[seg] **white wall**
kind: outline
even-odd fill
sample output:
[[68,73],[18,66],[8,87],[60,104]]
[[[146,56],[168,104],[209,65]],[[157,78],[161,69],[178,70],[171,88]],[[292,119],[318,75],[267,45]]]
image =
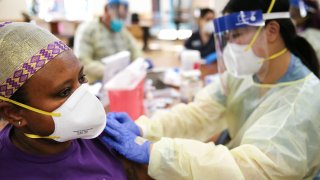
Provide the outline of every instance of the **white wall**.
[[[0,21],[11,20],[17,21],[22,20],[21,12],[28,12],[27,7],[26,0],[0,0]],[[152,0],[129,0],[130,6],[130,12],[135,12],[143,15],[148,17],[152,15]],[[218,15],[219,15],[225,5],[229,0],[193,0],[193,7],[209,7],[215,9]],[[103,9],[103,5],[106,0],[89,0],[89,7],[90,11],[97,13],[97,12],[101,13]],[[167,16],[169,12],[169,0],[161,0],[162,15],[166,14]]]
[[140,14],[151,13],[152,7],[152,0],[129,0],[129,5],[130,3],[129,8],[130,12],[138,13]]
[[206,7],[211,8],[215,10],[218,16],[222,15],[221,14],[221,12],[226,4],[229,0],[194,0],[193,3],[193,7],[198,8],[204,8]]
[[198,8],[206,8],[206,7],[210,8],[214,8],[215,2],[220,0],[208,0],[210,1],[206,0],[194,0],[193,3],[193,7]]
[[215,0],[215,5],[214,9],[216,10],[218,16],[220,16],[223,9],[229,0]]
[[23,17],[21,15],[22,12],[27,12],[27,6],[25,0],[0,0],[0,21],[5,21],[9,20],[14,21],[22,21],[23,19]]

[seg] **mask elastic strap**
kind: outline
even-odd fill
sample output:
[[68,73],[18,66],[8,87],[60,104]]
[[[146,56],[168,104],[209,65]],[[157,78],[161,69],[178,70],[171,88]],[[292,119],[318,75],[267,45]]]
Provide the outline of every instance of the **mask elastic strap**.
[[2,100],[16,105],[29,110],[37,113],[49,116],[60,117],[61,115],[61,113],[54,113],[48,112],[32,107],[21,103],[2,96],[0,96],[0,100]]
[[272,12],[274,13],[264,14],[263,15],[263,19],[265,20],[280,19],[290,19],[290,13],[288,12]]
[[259,28],[254,35],[253,39],[251,41],[247,47],[246,46],[245,51],[247,51],[251,48],[258,37],[258,36],[262,30],[263,27],[262,26],[260,27]]
[[282,55],[286,52],[287,52],[287,50],[289,49],[285,48],[284,49],[269,57],[263,60],[261,60],[261,63],[263,63],[267,61],[272,60]]
[[[253,38],[249,44],[245,49],[245,51],[247,51],[251,48],[258,37],[258,36],[262,30],[263,26],[259,27],[259,28],[255,34]],[[267,12],[268,15],[272,10],[275,4],[276,0],[272,0]]]
[[44,139],[56,139],[61,137],[57,136],[42,136],[31,134],[24,133],[24,135],[28,137],[28,138],[37,139],[43,138]]

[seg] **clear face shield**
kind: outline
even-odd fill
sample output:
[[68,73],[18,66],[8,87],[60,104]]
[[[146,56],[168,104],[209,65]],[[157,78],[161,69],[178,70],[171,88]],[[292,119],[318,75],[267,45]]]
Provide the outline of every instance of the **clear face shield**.
[[111,18],[110,27],[114,32],[118,32],[122,30],[122,29],[125,24],[126,18],[127,18],[128,10],[128,3],[125,1],[117,0],[119,1],[111,2],[110,2],[108,7],[110,18]]
[[215,32],[216,45],[216,49],[218,56],[218,62],[219,72],[223,74],[223,73],[227,72],[232,75],[239,78],[247,76],[251,76],[257,73],[262,69],[263,65],[263,61],[268,55],[268,49],[266,45],[267,43],[265,36],[264,36],[262,28],[265,24],[262,13],[261,11],[241,11],[243,12],[229,14],[229,15],[214,20]]
[[[268,44],[266,32],[264,28],[266,19],[275,19],[285,14],[281,13],[264,14],[259,10],[256,11],[242,11],[238,13],[233,13],[214,20],[216,49],[218,57],[218,68],[220,73],[223,74],[227,73],[237,78],[244,78],[249,76],[253,76],[257,78],[257,81],[263,81],[264,77],[268,74],[269,68],[269,61],[281,55],[286,52],[286,49],[276,52],[271,53],[268,48]],[[285,16],[290,16],[287,12]]]

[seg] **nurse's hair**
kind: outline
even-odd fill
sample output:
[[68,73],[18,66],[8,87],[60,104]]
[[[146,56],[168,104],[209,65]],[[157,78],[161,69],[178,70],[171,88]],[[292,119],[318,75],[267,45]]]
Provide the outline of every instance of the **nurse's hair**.
[[215,11],[213,9],[207,8],[201,8],[200,11],[200,18],[204,18],[208,13],[211,13],[215,15]]
[[[291,19],[276,19],[274,20],[270,20],[266,21],[266,25],[271,21],[276,21],[280,26],[280,33],[283,39],[286,46],[289,50],[291,52],[302,60],[303,64],[309,68],[315,75],[319,77],[319,65],[315,50],[313,48],[307,41],[307,40],[297,34],[295,27]],[[223,13],[230,13],[242,11],[261,10],[266,13],[271,3],[271,0],[245,0],[245,4],[243,0],[230,0],[224,8]],[[275,4],[271,12],[288,12],[290,7],[289,0],[276,0]]]

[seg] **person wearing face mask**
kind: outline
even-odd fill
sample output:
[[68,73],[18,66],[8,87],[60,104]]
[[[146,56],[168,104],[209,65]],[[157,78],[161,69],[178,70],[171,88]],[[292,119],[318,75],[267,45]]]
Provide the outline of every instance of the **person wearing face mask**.
[[205,59],[209,65],[212,61],[216,60],[215,49],[213,32],[214,28],[212,22],[215,17],[215,12],[211,9],[207,8],[203,8],[201,9],[200,10],[200,15],[198,21],[198,25],[199,29],[197,31],[193,32],[191,36],[184,44],[185,48],[200,51],[201,58]]
[[104,109],[101,103],[94,95],[89,92],[86,78],[83,72],[83,67],[73,53],[71,49],[49,32],[35,25],[27,23],[0,22],[0,118],[8,123],[0,132],[0,173],[1,179],[118,179],[126,179],[125,169],[115,153],[107,146],[101,143],[96,137],[102,133],[106,123],[106,117]]
[[142,53],[141,49],[134,38],[126,28],[125,23],[126,17],[128,13],[128,2],[125,0],[110,0],[105,6],[103,15],[89,22],[86,22],[80,25],[76,32],[75,36],[75,40],[74,49],[76,55],[83,63],[85,67],[84,72],[87,74],[88,82],[91,83],[102,80],[105,69],[101,59],[107,56],[109,56],[125,50],[131,52],[131,59],[133,60],[139,57],[142,57]]
[[[155,179],[308,179],[312,178],[320,167],[320,123],[319,119],[320,97],[318,93],[320,89],[319,72],[319,65],[314,51],[305,39],[297,35],[294,25],[289,15],[289,0],[229,0],[224,9],[223,16],[214,20],[216,46],[220,75],[220,79],[209,85],[196,95],[194,102],[187,104],[180,104],[174,107],[169,111],[155,113],[151,119],[143,116],[133,122],[129,116],[123,113],[110,113],[106,116],[108,121],[105,131],[105,135],[100,138],[125,157],[136,162],[148,165],[148,174]],[[224,129],[228,130],[230,141],[219,145],[206,141],[214,134],[220,134]]]

